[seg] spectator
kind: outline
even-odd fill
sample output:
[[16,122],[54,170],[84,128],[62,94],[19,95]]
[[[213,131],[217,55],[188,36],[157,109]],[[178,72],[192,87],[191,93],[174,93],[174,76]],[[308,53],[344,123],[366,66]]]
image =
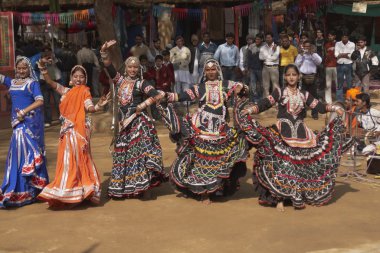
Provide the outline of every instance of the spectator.
[[[316,53],[322,58],[322,62],[324,58],[325,60],[325,54],[324,45],[325,41],[322,30],[321,29],[317,29],[316,32],[315,47],[316,45]],[[324,64],[321,64],[317,66],[317,72],[316,81],[318,82],[317,86],[321,92],[325,90],[325,73]]]
[[243,83],[248,84],[249,82],[250,77],[249,72],[247,68],[247,51],[249,47],[249,46],[253,44],[255,38],[253,35],[249,34],[246,37],[246,42],[247,44],[245,46],[241,47],[239,57],[240,61],[239,63],[239,67],[243,75]]
[[266,43],[260,48],[260,52],[259,56],[260,60],[264,61],[264,65],[263,68],[262,73],[264,96],[265,97],[269,96],[270,86],[271,81],[274,89],[279,87],[279,71],[278,67],[279,63],[280,49],[278,45],[273,42],[273,34],[269,31],[265,36]]
[[178,36],[176,39],[176,46],[170,50],[170,60],[174,67],[175,83],[174,89],[176,93],[182,93],[190,88],[190,84],[192,83],[192,79],[189,70],[189,64],[191,60],[191,54],[188,48],[184,46],[184,40],[182,36]]
[[130,50],[130,54],[138,58],[142,55],[146,55],[149,62],[154,62],[154,57],[153,57],[149,48],[143,42],[144,39],[142,35],[136,35],[135,39],[135,43],[136,43]]
[[331,104],[332,102],[332,96],[331,92],[332,86],[332,82],[333,80],[336,86],[337,84],[337,72],[336,68],[337,62],[336,58],[334,54],[335,46],[335,42],[336,44],[335,38],[336,36],[334,31],[330,31],[328,34],[328,39],[324,46],[325,52],[325,62],[324,62],[326,78],[325,95],[325,102]]
[[280,57],[279,77],[279,80],[281,88],[283,88],[284,76],[284,69],[287,65],[292,64],[294,64],[294,62],[298,54],[298,51],[296,47],[292,45],[291,44],[288,36],[284,36],[281,40]]
[[337,100],[343,102],[343,89],[344,83],[346,81],[347,89],[351,88],[352,84],[352,64],[351,55],[355,49],[355,45],[353,42],[349,41],[347,33],[342,33],[341,41],[336,43],[334,53],[337,60],[337,78],[338,82],[336,92]]
[[205,32],[202,37],[203,41],[199,46],[200,59],[199,62],[199,73],[202,73],[203,71],[204,64],[206,60],[213,57],[217,49],[217,45],[210,40],[210,34],[207,32]]
[[199,41],[198,35],[194,34],[191,37],[191,44],[189,48],[189,49],[191,53],[191,60],[189,66],[189,71],[192,77],[193,81],[193,83],[198,83],[199,75],[199,71],[198,67],[199,65],[199,59],[200,55],[198,47]]
[[223,44],[218,47],[214,55],[214,57],[220,64],[222,71],[224,80],[230,80],[235,81],[237,80],[236,73],[238,71],[239,61],[239,51],[238,47],[234,44],[234,34],[232,33],[227,33],[225,37],[226,41],[227,42]]
[[163,65],[167,67],[168,71],[168,78],[170,81],[171,86],[170,87],[172,93],[174,90],[175,79],[174,70],[173,64],[170,61],[170,52],[168,50],[164,50],[162,51],[163,61]]
[[161,55],[162,53],[161,42],[159,38],[153,40],[153,47],[150,48],[150,52],[153,58],[154,56],[154,59],[157,55]]
[[[317,87],[315,82],[317,70],[317,66],[321,64],[322,58],[316,53],[311,51],[311,43],[307,40],[303,42],[303,50],[297,57],[295,63],[299,68],[300,72],[302,75],[302,90],[308,91],[314,98],[317,98]],[[312,115],[313,119],[318,120],[318,111],[314,108],[312,111]]]
[[366,46],[366,37],[362,36],[358,39],[356,50],[352,53],[351,58],[356,64],[355,74],[357,75],[363,87],[365,92],[369,92],[370,82],[370,72],[374,73],[377,69],[379,64],[379,60],[375,54],[370,48]]
[[250,78],[250,89],[249,87],[250,93],[250,101],[255,102],[262,98],[262,89],[263,91],[262,82],[262,72],[263,64],[259,57],[260,50],[262,46],[262,42],[263,40],[260,34],[255,35],[255,43],[251,44],[248,48],[247,53],[247,62],[246,68],[248,69]]
[[96,55],[91,49],[87,47],[87,44],[84,44],[81,49],[77,52],[77,62],[78,64],[83,66],[85,69],[87,73],[87,86],[89,86],[93,97],[99,97],[98,90],[94,87],[92,78],[93,74],[93,68],[97,68],[100,69],[100,67],[98,59]]

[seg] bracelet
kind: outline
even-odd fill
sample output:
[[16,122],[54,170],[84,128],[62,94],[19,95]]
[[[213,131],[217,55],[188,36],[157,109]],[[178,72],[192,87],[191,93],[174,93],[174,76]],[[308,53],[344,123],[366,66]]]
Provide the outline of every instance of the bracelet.
[[96,104],[94,108],[96,110],[94,111],[98,111],[103,107],[98,104]]
[[100,55],[102,59],[107,59],[109,55],[107,51],[100,51]]
[[250,114],[254,113],[253,112],[253,107],[252,107],[248,108],[249,115]]
[[26,113],[23,109],[18,111],[20,112],[18,113],[20,113],[22,117],[25,117]]

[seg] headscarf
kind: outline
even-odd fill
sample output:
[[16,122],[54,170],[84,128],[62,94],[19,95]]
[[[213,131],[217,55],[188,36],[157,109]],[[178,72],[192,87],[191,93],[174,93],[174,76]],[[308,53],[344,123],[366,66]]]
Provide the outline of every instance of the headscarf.
[[[83,69],[83,71],[85,75],[85,83],[83,84],[87,84],[87,73],[84,67],[80,65],[75,65],[71,70],[70,75],[70,80],[71,78],[73,76],[74,72],[75,69],[80,68],[82,71]],[[69,84],[71,85],[69,86],[72,86],[72,82],[71,79]]]
[[37,81],[38,83],[38,79],[36,74],[33,68],[31,61],[27,57],[23,56],[17,56],[15,63],[15,77],[18,78],[19,78],[17,72],[17,65],[21,62],[25,62],[27,65],[29,69],[29,76],[27,76],[33,80],[33,81]]
[[223,80],[223,76],[221,68],[218,61],[213,58],[210,58],[206,60],[203,67],[203,71],[201,76],[202,76],[203,81],[207,81],[205,69],[207,68],[205,67],[211,67],[215,65],[217,69],[218,73],[218,78],[219,80]]
[[[143,74],[142,71],[143,67],[141,66],[140,61],[137,57],[132,56],[130,57],[129,57],[125,60],[125,64],[126,68],[129,64],[133,64],[137,63],[139,67],[139,70],[137,76],[141,78],[143,78]],[[127,76],[128,76],[128,73],[125,71],[124,75]]]

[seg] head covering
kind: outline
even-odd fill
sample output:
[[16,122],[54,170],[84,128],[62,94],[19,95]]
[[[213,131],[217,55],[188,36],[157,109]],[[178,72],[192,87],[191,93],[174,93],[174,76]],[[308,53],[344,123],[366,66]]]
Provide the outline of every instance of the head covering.
[[[138,76],[142,78],[143,76],[142,69],[143,69],[140,63],[140,61],[137,57],[131,56],[132,57],[128,57],[125,61],[125,65],[126,67],[130,64],[138,64],[139,68]],[[127,76],[128,74],[125,70],[125,75]]]
[[[73,77],[74,72],[77,68],[81,69],[84,73],[85,77],[85,83],[83,84],[87,84],[87,73],[84,67],[80,65],[75,65],[71,70],[70,74],[70,78],[71,80],[72,75]],[[72,81],[70,80],[70,84],[71,85],[72,85]]]
[[31,61],[27,57],[23,56],[17,56],[15,63],[15,77],[18,78],[19,78],[17,72],[17,65],[21,62],[25,62],[27,65],[29,69],[29,76],[27,76],[35,81],[39,81],[38,80],[37,76],[33,68]]
[[359,87],[356,87],[352,88],[348,90],[347,89],[346,95],[346,99],[356,100],[356,95],[357,95],[361,93],[361,88]]
[[205,69],[207,68],[205,67],[211,67],[215,65],[217,69],[218,73],[218,78],[219,80],[223,80],[223,76],[221,68],[218,61],[213,58],[210,58],[206,60],[204,64],[202,76],[203,81],[207,81]]

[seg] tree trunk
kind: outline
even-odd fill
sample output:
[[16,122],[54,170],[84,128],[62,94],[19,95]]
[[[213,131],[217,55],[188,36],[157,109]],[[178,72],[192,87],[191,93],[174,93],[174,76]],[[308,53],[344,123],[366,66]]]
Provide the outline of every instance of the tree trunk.
[[[112,9],[113,1],[107,0],[95,0],[95,9],[96,23],[101,43],[111,40],[115,40],[117,39],[113,24],[112,13]],[[115,44],[110,50],[110,55],[113,63],[116,69],[119,70],[123,63],[122,56],[119,44]]]
[[[111,40],[117,40],[116,34],[114,29],[112,15],[112,9],[113,1],[109,0],[95,0],[95,10],[96,22],[100,40],[102,44],[103,42]],[[112,128],[115,136],[117,136],[118,132],[118,122],[117,118],[118,112],[118,105],[116,95],[116,90],[111,79],[110,84],[111,92],[113,100],[110,104],[110,111],[113,113],[112,124],[111,130]],[[124,73],[123,64],[122,56],[119,43],[110,48],[109,52],[112,62],[115,67],[120,73]]]

